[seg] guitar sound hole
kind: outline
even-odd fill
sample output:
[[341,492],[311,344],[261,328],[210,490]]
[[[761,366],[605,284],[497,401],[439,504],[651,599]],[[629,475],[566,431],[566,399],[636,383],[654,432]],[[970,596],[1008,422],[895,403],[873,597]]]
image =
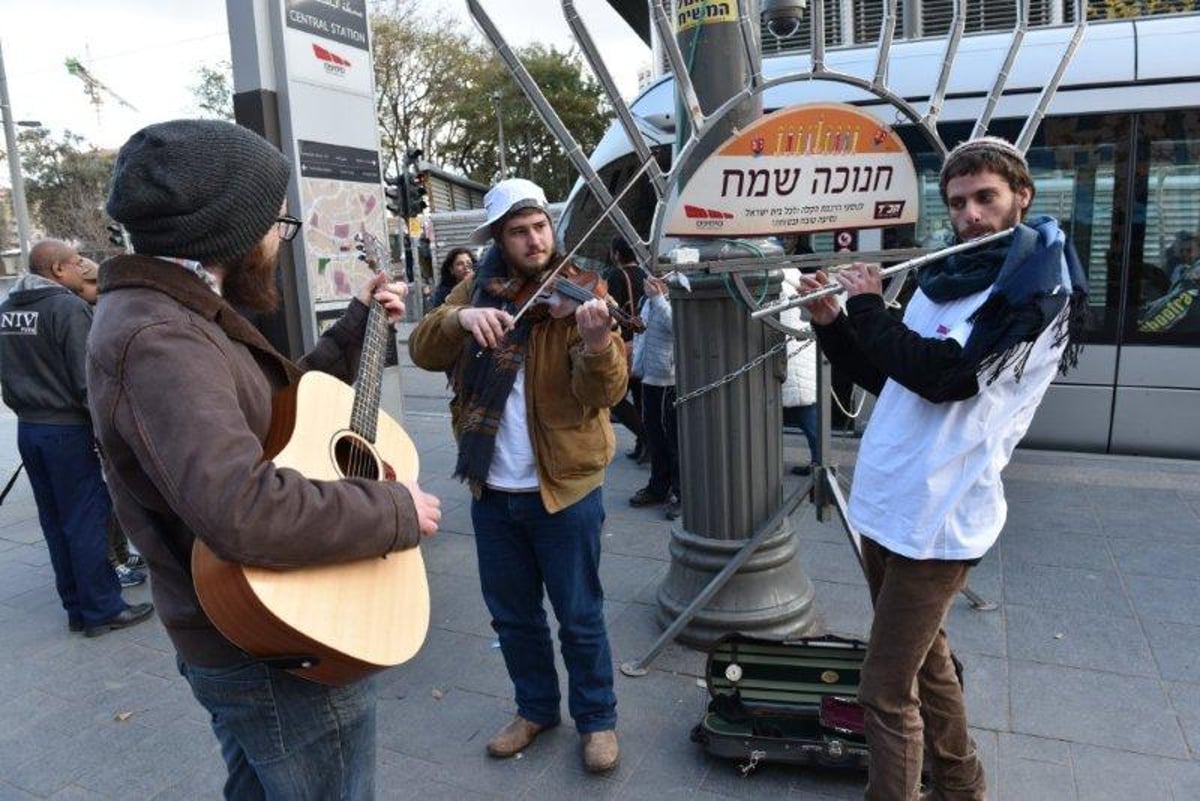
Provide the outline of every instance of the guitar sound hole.
[[380,476],[378,464],[371,448],[361,439],[351,436],[344,436],[336,441],[334,448],[334,458],[341,475],[351,478],[363,478],[371,480],[379,480]]

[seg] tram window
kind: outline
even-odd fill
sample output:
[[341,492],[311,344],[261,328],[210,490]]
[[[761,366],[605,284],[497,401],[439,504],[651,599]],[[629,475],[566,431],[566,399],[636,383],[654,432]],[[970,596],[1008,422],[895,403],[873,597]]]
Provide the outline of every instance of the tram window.
[[1134,258],[1129,287],[1129,321],[1125,329],[1129,341],[1150,344],[1195,344],[1200,338],[1200,114],[1194,110],[1172,114],[1144,114],[1139,147],[1137,195],[1139,212],[1135,217]]

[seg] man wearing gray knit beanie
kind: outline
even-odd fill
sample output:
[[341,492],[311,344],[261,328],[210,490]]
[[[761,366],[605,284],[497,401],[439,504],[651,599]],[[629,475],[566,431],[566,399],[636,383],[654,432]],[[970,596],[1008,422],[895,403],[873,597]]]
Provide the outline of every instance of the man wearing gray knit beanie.
[[[861,557],[875,613],[859,687],[871,757],[867,800],[917,799],[925,756],[931,767],[930,798],[982,801],[987,795],[983,768],[968,729],[958,662],[951,653],[943,623],[951,603],[966,584],[969,570],[987,554],[1004,528],[1007,510],[1000,475],[1055,375],[1074,365],[1086,305],[1087,279],[1069,240],[1052,217],[1027,214],[1036,188],[1023,152],[1004,140],[987,137],[960,144],[945,158],[939,184],[957,240],[965,241],[1012,229],[1008,236],[922,266],[902,321],[886,309],[877,265],[854,264],[836,276],[848,296],[844,310],[833,296],[808,303],[819,344],[833,364],[878,398],[856,460],[848,520],[861,537]],[[823,271],[801,280],[808,291],[830,283]]]
[[88,394],[120,522],[148,563],[160,616],[177,651],[179,669],[210,718],[228,768],[226,798],[361,799],[373,797],[376,692],[370,679],[335,688],[316,684],[249,656],[217,630],[201,605],[191,581],[190,556],[196,539],[226,561],[268,568],[298,567],[359,560],[413,547],[437,529],[440,502],[411,482],[343,480],[316,481],[262,459],[276,394],[310,368],[352,380],[371,303],[381,303],[394,323],[403,313],[404,285],[369,281],[311,353],[294,363],[278,353],[232,304],[265,311],[274,309],[278,248],[296,235],[301,222],[283,213],[290,165],[277,149],[247,129],[222,121],[180,120],[147,126],[133,135],[118,153],[107,204],[108,213],[128,230],[135,253],[110,259],[101,267],[100,296],[88,346]]

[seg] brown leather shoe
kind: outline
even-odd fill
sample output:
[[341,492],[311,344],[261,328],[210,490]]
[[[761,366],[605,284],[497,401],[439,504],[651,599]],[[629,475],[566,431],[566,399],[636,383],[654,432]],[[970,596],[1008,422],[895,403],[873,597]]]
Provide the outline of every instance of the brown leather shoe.
[[589,772],[594,773],[604,772],[615,768],[619,761],[619,748],[615,730],[610,729],[582,735],[583,745],[583,760],[585,769]]
[[486,748],[489,755],[498,758],[505,758],[512,757],[526,748],[538,734],[550,727],[535,723],[517,715],[488,741]]

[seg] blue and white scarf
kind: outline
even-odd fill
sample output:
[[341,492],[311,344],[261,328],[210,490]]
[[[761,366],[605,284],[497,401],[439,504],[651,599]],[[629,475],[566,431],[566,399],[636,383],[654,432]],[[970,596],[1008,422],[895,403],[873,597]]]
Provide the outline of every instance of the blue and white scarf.
[[925,266],[918,272],[917,283],[933,302],[947,302],[992,287],[989,296],[970,318],[973,328],[963,348],[964,366],[991,384],[1009,367],[1019,381],[1035,340],[1051,325],[1055,325],[1055,346],[1067,343],[1059,362],[1060,374],[1077,365],[1082,333],[1087,320],[1088,280],[1073,245],[1053,218],[1039,214],[1017,226],[1012,236],[1002,243],[949,257]]

